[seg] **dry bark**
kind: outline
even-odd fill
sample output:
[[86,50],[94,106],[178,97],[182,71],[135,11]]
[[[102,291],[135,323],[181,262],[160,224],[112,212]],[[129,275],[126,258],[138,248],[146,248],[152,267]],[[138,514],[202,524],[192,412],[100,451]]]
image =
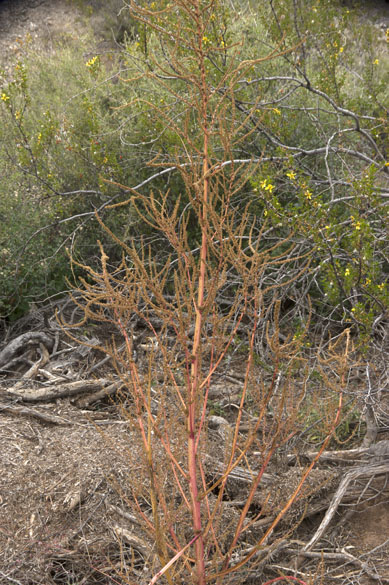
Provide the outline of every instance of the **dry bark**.
[[88,407],[97,401],[102,400],[111,395],[115,393],[123,387],[123,383],[119,380],[106,387],[103,388],[84,398],[82,398],[76,401],[76,405],[80,408]]
[[41,422],[58,425],[67,425],[71,424],[70,422],[57,416],[51,414],[27,407],[23,406],[17,406],[13,404],[6,404],[0,402],[0,412],[17,416],[23,416],[35,418]]
[[52,385],[38,388],[26,388],[22,389],[18,388],[10,388],[6,393],[11,398],[19,399],[25,402],[31,402],[29,403],[52,401],[61,398],[77,395],[83,393],[94,392],[102,390],[111,381],[107,379],[103,378],[102,379],[90,380],[81,380],[63,384]]
[[389,461],[388,452],[386,452],[387,461],[382,463],[375,463],[356,467],[350,470],[343,478],[319,527],[308,543],[304,547],[303,551],[309,551],[314,545],[321,538],[325,532],[336,512],[351,482],[356,479],[389,473]]
[[41,343],[48,349],[51,349],[54,343],[52,338],[48,335],[42,332],[27,332],[20,335],[11,341],[0,353],[0,369],[5,369],[7,365],[15,356],[19,352],[29,346]]

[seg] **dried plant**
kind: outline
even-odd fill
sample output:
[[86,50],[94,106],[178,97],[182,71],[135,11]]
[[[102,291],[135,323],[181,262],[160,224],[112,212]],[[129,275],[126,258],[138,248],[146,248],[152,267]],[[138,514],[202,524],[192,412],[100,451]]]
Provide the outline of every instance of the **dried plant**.
[[[153,540],[156,554],[146,560],[155,575],[151,583],[160,578],[172,583],[223,583],[234,574],[249,571],[257,575],[300,517],[285,521],[297,501],[303,497],[304,484],[339,422],[344,379],[328,388],[333,397],[326,419],[322,448],[289,489],[266,490],[267,475],[275,456],[301,428],[299,413],[307,391],[305,383],[296,383],[296,373],[303,379],[307,365],[301,350],[302,336],[282,336],[278,327],[280,311],[279,291],[309,268],[310,257],[296,257],[291,233],[271,243],[263,236],[269,226],[260,223],[250,205],[236,205],[236,196],[260,162],[241,163],[234,157],[240,143],[256,130],[252,120],[258,104],[253,103],[243,119],[237,110],[235,89],[241,78],[253,67],[282,53],[282,49],[255,61],[239,61],[239,49],[211,39],[209,31],[216,27],[220,13],[217,1],[180,0],[144,9],[132,0],[128,5],[132,15],[149,31],[146,76],[171,93],[175,112],[143,98],[126,105],[133,108],[145,104],[176,138],[176,160],[153,159],[149,166],[174,166],[181,177],[187,203],[183,209],[180,198],[172,202],[168,189],[145,194],[131,189],[127,205],[161,235],[161,241],[170,254],[165,262],[153,256],[151,249],[120,240],[97,218],[122,250],[122,262],[113,267],[100,244],[101,271],[83,265],[87,274],[74,299],[85,310],[85,318],[114,325],[125,345],[123,350],[114,336],[107,350],[124,385],[122,414],[129,420],[138,445],[142,446],[144,457],[131,476],[132,499],[129,503],[137,513],[144,532]],[[210,414],[209,398],[215,384],[231,368],[238,372],[242,383],[233,416],[215,418]],[[266,342],[272,362],[271,375],[257,364],[256,337],[265,322]],[[229,506],[231,477],[243,468],[247,480],[241,503]],[[350,350],[348,336],[340,350],[339,340],[331,360],[339,359],[339,370],[344,374]],[[198,229],[199,246],[192,250],[188,242],[188,227]],[[152,45],[158,42],[165,59],[161,62],[152,57]],[[302,269],[288,278],[288,267],[299,260]],[[218,304],[219,292],[229,293],[230,303]],[[139,343],[134,325],[148,332]],[[218,77],[210,74],[209,62],[218,70]],[[239,339],[240,353],[234,350]],[[217,431],[211,428],[216,419]]]

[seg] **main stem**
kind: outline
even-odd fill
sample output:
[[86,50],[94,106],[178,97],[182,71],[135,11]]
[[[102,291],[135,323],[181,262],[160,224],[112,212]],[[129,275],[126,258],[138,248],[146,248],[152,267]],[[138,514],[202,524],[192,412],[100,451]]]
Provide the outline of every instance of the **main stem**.
[[[201,202],[201,243],[197,301],[195,305],[196,318],[192,353],[191,374],[188,407],[188,466],[192,507],[192,516],[194,532],[198,538],[195,543],[196,573],[196,580],[198,585],[205,585],[204,540],[201,515],[201,503],[199,499],[197,451],[199,444],[196,434],[196,416],[201,373],[201,336],[203,321],[203,309],[205,292],[208,245],[207,214],[209,195],[209,179],[208,175],[209,165],[208,161],[209,135],[207,124],[208,98],[202,43],[203,34],[201,25],[199,29],[199,59],[200,63],[202,96],[201,103],[201,117],[203,132],[203,157],[201,189],[199,189],[198,196]],[[199,13],[197,24],[201,23],[201,17]]]
[[[198,585],[205,585],[204,541],[202,533],[201,510],[201,504],[198,497],[197,472],[197,450],[198,444],[196,434],[196,417],[197,395],[199,391],[201,370],[200,355],[201,334],[203,318],[203,309],[206,275],[207,249],[207,235],[205,225],[205,217],[208,198],[209,181],[207,177],[208,165],[208,158],[204,156],[203,168],[204,178],[203,184],[202,233],[197,301],[195,308],[196,316],[192,355],[191,374],[189,393],[188,416],[188,468],[190,480],[190,488],[192,504],[192,516],[195,535],[200,535],[195,544]],[[208,140],[205,136],[204,149],[208,149]]]

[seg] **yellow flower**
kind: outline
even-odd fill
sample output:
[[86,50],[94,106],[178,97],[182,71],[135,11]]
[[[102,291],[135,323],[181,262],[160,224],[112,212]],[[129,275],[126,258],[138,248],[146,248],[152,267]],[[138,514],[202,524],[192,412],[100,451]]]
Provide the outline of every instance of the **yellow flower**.
[[381,291],[383,291],[383,290],[385,287],[385,283],[382,283],[378,285],[378,289]]
[[358,232],[361,228],[361,224],[358,220],[354,225],[355,228]]
[[344,47],[340,47],[339,49],[339,53],[342,53],[344,51]]
[[86,63],[86,67],[90,68],[94,66],[97,62],[99,58],[98,56],[94,56],[94,57],[87,61]]
[[371,284],[371,279],[370,278],[366,278],[365,285],[367,285]]
[[203,36],[202,40],[204,45],[206,45],[210,43],[210,41],[208,37],[207,36]]
[[294,171],[290,171],[286,173],[286,176],[290,179],[292,180],[296,178],[296,175]]
[[273,186],[272,184],[267,182],[267,179],[266,179],[260,182],[260,184],[261,188],[267,191],[272,192],[274,188],[274,184]]
[[345,275],[346,277],[350,275],[350,271],[348,267],[345,271]]
[[379,64],[379,60],[377,57],[373,62],[374,65],[378,65]]
[[387,167],[389,167],[389,162],[386,162],[385,165]]
[[312,193],[311,191],[307,189],[304,194],[306,198],[306,199],[311,200],[312,198]]
[[10,99],[10,98],[7,94],[3,92],[1,95],[1,100],[5,102],[9,101]]
[[273,110],[277,115],[281,115],[281,111],[277,108],[273,108]]

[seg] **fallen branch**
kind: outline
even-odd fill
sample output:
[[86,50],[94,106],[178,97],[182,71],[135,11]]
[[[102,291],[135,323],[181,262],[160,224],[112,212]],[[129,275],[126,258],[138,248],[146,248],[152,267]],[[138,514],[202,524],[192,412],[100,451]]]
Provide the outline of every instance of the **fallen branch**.
[[123,540],[134,549],[140,553],[145,559],[149,558],[153,551],[152,546],[147,542],[126,529],[117,525],[113,527],[113,529],[115,534],[119,541]]
[[0,412],[4,412],[11,415],[32,417],[37,419],[42,422],[52,424],[66,426],[72,423],[54,415],[48,414],[28,407],[22,406],[15,406],[14,404],[10,404],[0,403]]
[[39,372],[40,368],[48,363],[49,359],[49,353],[46,347],[41,343],[39,343],[40,353],[41,351],[41,356],[39,360],[31,366],[31,367],[14,386],[14,390],[21,388],[26,380],[35,378]]
[[108,512],[112,512],[116,513],[127,520],[128,520],[132,523],[138,526],[141,526],[141,523],[138,517],[124,510],[123,510],[117,506],[111,505],[107,505],[107,508]]
[[345,494],[350,483],[354,480],[360,478],[384,474],[389,472],[389,459],[387,462],[379,464],[373,464],[360,466],[349,471],[343,478],[321,523],[319,527],[309,542],[304,547],[302,552],[309,551],[314,545],[323,535],[333,517]]
[[30,388],[20,389],[10,388],[6,393],[12,398],[21,400],[24,402],[40,402],[49,401],[65,397],[74,396],[83,393],[94,392],[97,390],[102,390],[109,382],[109,380],[102,378],[104,379],[88,380],[83,380],[72,382],[66,384],[54,385],[38,388]]
[[380,582],[389,583],[389,579],[385,578],[380,575],[367,564],[343,549],[332,552],[328,552],[322,551],[318,552],[304,551],[298,551],[294,549],[287,549],[287,552],[294,553],[300,556],[316,559],[322,559],[338,561],[344,561],[346,565],[349,564],[353,564],[359,567],[372,579]]
[[[228,479],[232,479],[245,484],[250,485],[252,484],[256,472],[251,471],[251,472],[244,468],[239,466],[236,466],[231,469],[228,474],[226,474],[225,466],[221,463],[217,461],[209,456],[206,456],[206,459],[209,460],[209,469],[212,469],[212,473],[219,477],[228,476]],[[268,473],[262,473],[262,485],[267,485],[273,480],[273,476]]]
[[0,353],[0,369],[5,369],[7,365],[15,356],[16,353],[30,345],[42,343],[47,349],[51,349],[53,345],[53,341],[51,337],[42,332],[28,332],[19,336],[10,342]]
[[76,401],[76,406],[80,408],[84,408],[115,393],[123,387],[122,381],[117,381],[109,386],[101,389],[96,392],[95,393],[84,398],[82,398]]
[[[337,462],[341,462],[345,460],[354,460],[359,457],[367,453],[369,449],[367,448],[355,448],[355,449],[332,451],[325,451],[321,454],[320,459],[321,462],[326,461]],[[304,453],[296,454],[288,454],[287,457],[288,464],[292,464],[297,462],[298,458],[305,458],[309,460],[313,460],[317,456],[318,452],[316,451],[309,451]]]

